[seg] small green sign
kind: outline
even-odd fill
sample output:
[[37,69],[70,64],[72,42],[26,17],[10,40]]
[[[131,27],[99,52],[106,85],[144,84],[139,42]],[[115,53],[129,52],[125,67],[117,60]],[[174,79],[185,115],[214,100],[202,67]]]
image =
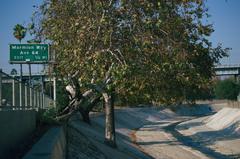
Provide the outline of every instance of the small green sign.
[[47,44],[10,44],[10,63],[47,63],[49,60],[49,45]]

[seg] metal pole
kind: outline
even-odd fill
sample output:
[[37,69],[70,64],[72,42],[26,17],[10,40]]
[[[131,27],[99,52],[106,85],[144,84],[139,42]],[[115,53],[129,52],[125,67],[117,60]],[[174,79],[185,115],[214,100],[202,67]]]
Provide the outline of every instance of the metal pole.
[[15,79],[13,79],[12,82],[12,106],[15,107]]
[[41,94],[39,90],[38,93],[38,109],[41,109],[41,99],[40,94]]
[[38,96],[38,92],[37,89],[35,95],[36,93],[36,107],[37,109],[39,105],[38,102],[39,97]]
[[53,80],[53,96],[54,94],[53,98],[54,102],[54,107],[56,107],[56,86],[57,82],[56,81],[56,77],[54,77]]
[[25,84],[25,107],[28,106],[28,98],[27,95],[28,97],[27,88],[27,84]]
[[20,77],[19,90],[19,100],[20,98],[19,103],[20,101],[19,105],[21,108],[23,104],[22,103],[22,64],[20,64]]
[[40,92],[41,102],[40,108],[43,109],[43,94],[41,93]]
[[31,64],[28,64],[29,68],[29,85],[31,88]]
[[32,104],[32,92],[31,85],[32,87],[31,76],[31,64],[28,64],[29,68],[29,105],[31,108]]
[[37,90],[33,89],[33,106],[35,109],[36,106],[36,102],[37,104],[36,99],[36,91]]
[[45,90],[44,89],[44,76],[42,74],[41,79],[41,90],[44,95]]
[[41,106],[43,110],[44,104],[44,98],[43,100],[44,92],[45,92],[44,89],[44,76],[40,76],[42,77],[41,81],[42,79],[41,83],[42,82],[41,95]]
[[33,104],[34,110],[37,106],[37,99],[36,90],[37,89],[33,88]]
[[23,73],[22,68],[22,64],[20,64],[20,79],[22,82],[22,75]]
[[46,108],[45,101],[45,96],[46,95],[42,94],[43,100],[43,106],[42,107],[43,109]]
[[0,106],[2,106],[2,69],[0,69]]
[[32,101],[33,101],[32,98],[32,89],[30,85],[29,90],[29,105],[30,107],[33,106]]
[[41,92],[38,93],[39,97],[39,109],[41,109],[42,102],[41,93]]

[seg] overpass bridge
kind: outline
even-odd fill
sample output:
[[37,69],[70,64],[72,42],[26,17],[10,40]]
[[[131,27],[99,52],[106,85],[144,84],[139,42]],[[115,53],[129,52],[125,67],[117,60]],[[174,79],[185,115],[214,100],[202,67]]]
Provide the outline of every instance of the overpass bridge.
[[236,65],[217,65],[214,67],[216,74],[216,76],[228,76],[233,75],[235,78],[240,75],[240,65],[238,64]]
[[[235,81],[239,81],[238,75],[239,77],[240,73],[240,65],[238,64],[234,65],[218,65],[214,67],[216,75],[217,76],[234,76]],[[238,98],[238,101],[240,101],[240,93],[237,98]]]

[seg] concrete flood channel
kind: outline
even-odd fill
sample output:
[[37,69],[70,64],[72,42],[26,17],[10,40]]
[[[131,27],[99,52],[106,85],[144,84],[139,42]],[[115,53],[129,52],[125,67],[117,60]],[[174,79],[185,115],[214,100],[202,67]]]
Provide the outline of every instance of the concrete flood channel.
[[[190,136],[188,136],[179,131],[177,127],[183,123],[202,117],[200,116],[194,116],[194,111],[190,111],[191,116],[185,115],[183,116],[173,112],[168,109],[159,109],[149,107],[145,108],[131,108],[117,109],[115,112],[115,117],[117,144],[117,148],[113,148],[109,147],[104,144],[104,131],[105,123],[104,114],[94,114],[91,119],[91,125],[82,122],[78,115],[71,119],[67,128],[66,135],[66,158],[69,159],[154,159],[198,159],[196,158],[206,159],[210,158],[223,159],[240,158],[240,156],[236,153],[231,155],[222,153],[211,148],[202,141],[200,140],[196,140]],[[209,115],[210,111],[203,111],[205,115]],[[199,108],[195,110],[199,113]],[[189,111],[187,110],[183,112]]]
[[176,126],[179,124],[180,124],[189,120],[190,119],[178,122],[171,124],[170,125],[165,127],[164,129],[166,132],[171,134],[179,141],[184,145],[192,148],[205,154],[210,158],[223,159],[236,158],[240,158],[240,156],[237,156],[233,157],[219,153],[205,146],[204,143],[199,142],[195,141],[191,138],[183,135],[176,130]]
[[[68,159],[83,158],[87,158],[91,159],[100,158],[109,158],[120,159],[124,158],[129,159],[133,158],[140,159],[168,159],[172,158],[181,159],[209,158],[224,159],[239,158],[239,155],[231,155],[218,152],[208,147],[205,143],[184,135],[179,132],[176,128],[176,126],[187,121],[199,118],[204,114],[196,116],[184,116],[178,115],[167,109],[141,108],[125,108],[127,109],[116,110],[116,122],[117,142],[118,146],[115,150],[104,145],[104,115],[96,116],[92,118],[92,125],[87,125],[75,119],[71,124],[78,134],[73,140],[75,143],[70,144],[68,155]],[[82,141],[78,139],[82,137]],[[197,108],[196,111],[200,111]],[[212,112],[208,112],[207,115]]]
[[[218,112],[214,113],[212,112],[208,112],[194,116],[180,116],[182,115],[173,116],[164,126],[164,122],[161,124],[157,124],[163,122],[157,120],[147,126],[145,125],[142,132],[154,130],[153,132],[149,134],[145,133],[145,135],[153,135],[157,136],[160,133],[168,137],[164,140],[161,136],[155,137],[155,141],[143,136],[142,140],[148,142],[152,145],[149,150],[146,143],[139,142],[140,146],[145,147],[152,153],[155,158],[210,158],[223,159],[240,158],[239,148],[240,144],[240,121],[240,110],[231,108],[223,108]],[[156,151],[150,150],[155,147],[162,150],[162,154],[161,153],[154,155]],[[189,153],[177,149],[173,145],[187,149]],[[174,151],[186,153],[187,155],[179,157],[179,153],[175,153],[171,151]],[[225,145],[218,144],[218,139]],[[168,148],[163,148],[163,144],[168,145]],[[161,157],[164,152],[167,156]],[[170,155],[166,153],[172,153],[175,155]],[[197,155],[195,156],[191,156],[191,153]],[[141,131],[142,127],[136,132]],[[141,138],[141,133],[139,133],[139,137]],[[214,129],[214,127],[218,127],[218,129]],[[155,134],[154,131],[159,131]],[[160,146],[153,146],[155,144]],[[218,150],[214,148],[219,147]],[[229,115],[231,118],[230,120]]]

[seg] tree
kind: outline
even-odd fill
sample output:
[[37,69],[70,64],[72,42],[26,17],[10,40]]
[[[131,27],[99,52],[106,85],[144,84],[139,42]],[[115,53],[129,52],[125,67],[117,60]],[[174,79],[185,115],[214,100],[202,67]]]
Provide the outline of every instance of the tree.
[[20,24],[16,24],[18,25],[15,25],[14,29],[12,30],[14,30],[13,34],[15,38],[19,40],[20,44],[21,42],[21,41],[26,35],[27,29],[21,25]]
[[17,75],[17,70],[16,69],[12,69],[10,73],[12,75]]
[[[16,39],[19,40],[20,44],[22,40],[24,38],[25,38],[27,31],[27,29],[21,25],[19,24],[18,24],[14,26],[13,31],[14,31],[13,34]],[[22,82],[21,84],[22,80],[22,64],[20,64],[20,83],[19,90],[20,94],[19,92],[20,98],[20,106],[22,106],[22,96],[21,98],[22,90]]]
[[236,100],[238,95],[240,91],[240,86],[239,84],[234,81],[236,80],[229,78],[231,79],[227,79],[220,81],[222,80],[217,81],[215,85],[214,92],[217,99],[223,99]]
[[211,80],[214,74],[213,65],[218,62],[220,58],[226,55],[226,51],[220,46],[214,49],[208,39],[213,31],[212,25],[206,24],[202,19],[208,16],[204,0],[188,0],[170,1],[160,0],[156,1],[144,0],[139,1],[113,0],[100,1],[70,0],[45,0],[43,4],[35,14],[33,21],[36,30],[39,31],[36,38],[50,42],[55,53],[56,59],[55,72],[68,84],[67,89],[69,93],[70,101],[69,105],[63,110],[58,119],[66,118],[78,111],[81,112],[84,121],[89,122],[89,113],[92,109],[99,101],[104,100],[106,116],[106,142],[115,145],[114,125],[114,111],[113,107],[114,103],[113,94],[115,94],[123,101],[130,103],[149,103],[156,101],[166,104],[176,103],[186,100],[194,101],[199,91],[205,91],[209,89]]

